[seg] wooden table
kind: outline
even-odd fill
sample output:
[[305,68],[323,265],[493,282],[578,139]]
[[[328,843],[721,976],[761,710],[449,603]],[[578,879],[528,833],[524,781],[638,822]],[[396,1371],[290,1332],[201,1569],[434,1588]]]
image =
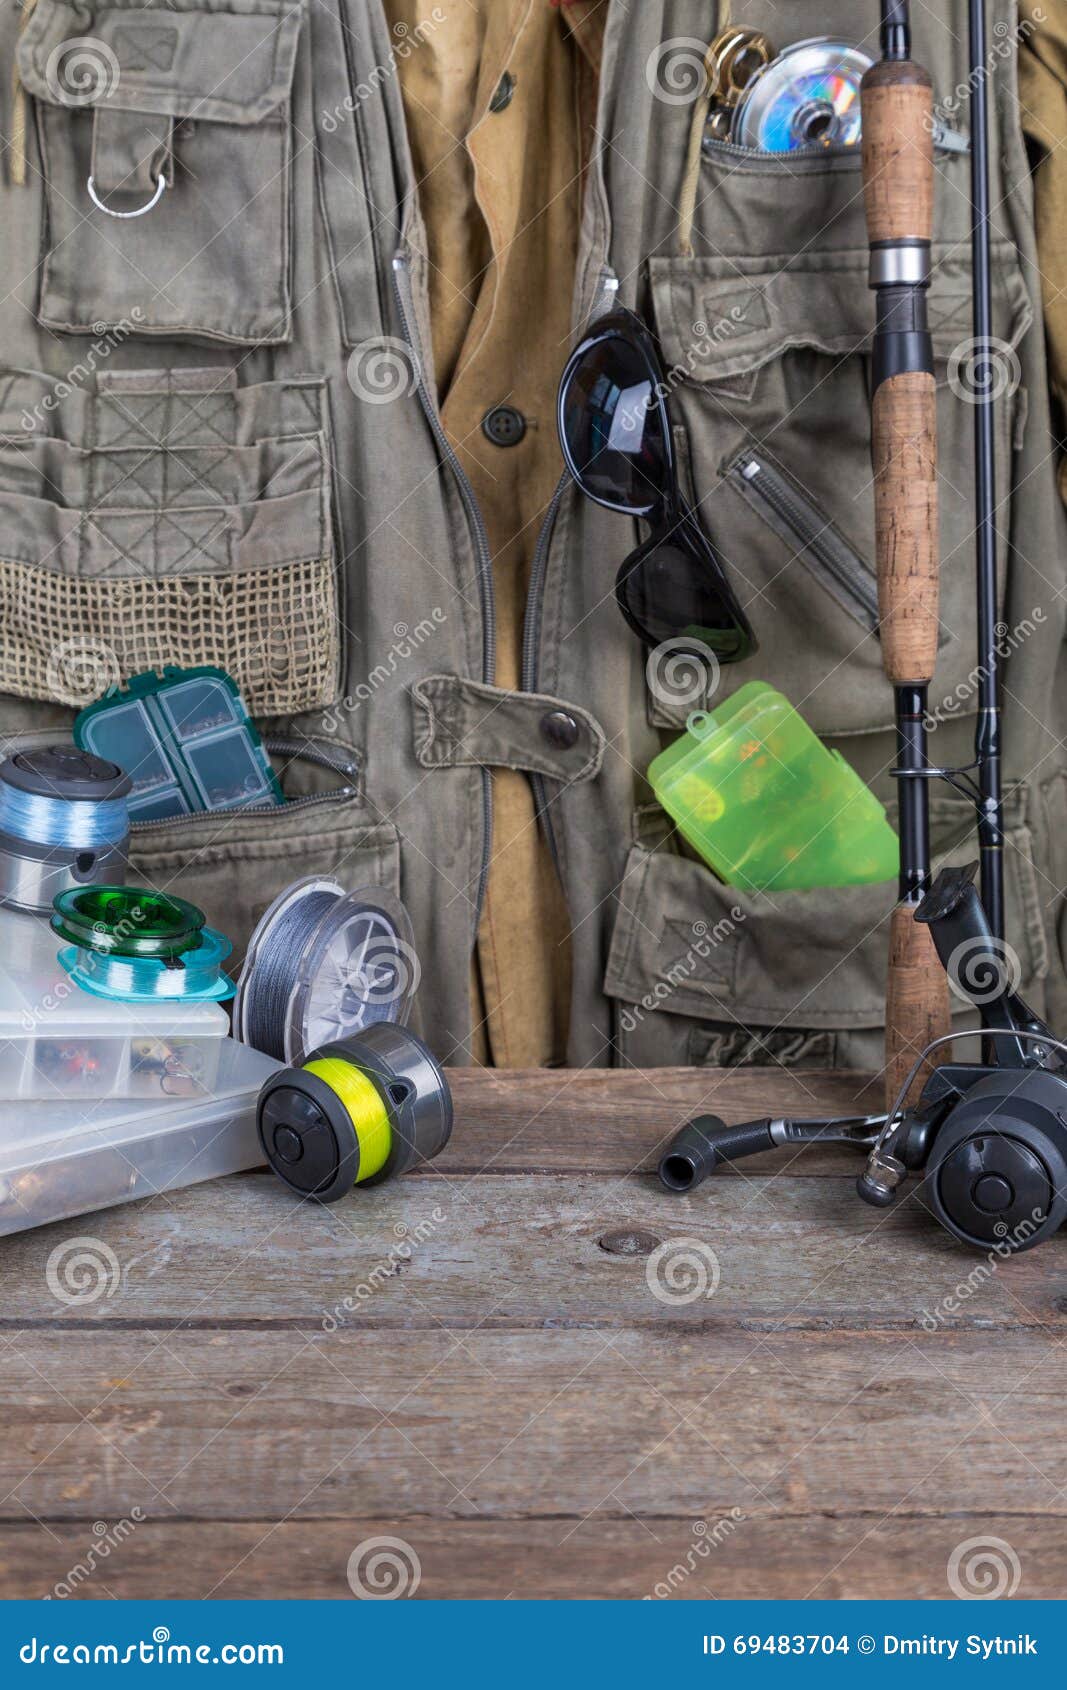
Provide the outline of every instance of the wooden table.
[[[302,1205],[268,1172],[230,1178],[2,1241],[0,1596],[43,1596],[59,1583],[86,1597],[348,1597],[352,1551],[381,1537],[400,1539],[422,1597],[750,1597],[949,1596],[947,1562],[959,1544],[994,1535],[1018,1558],[1020,1596],[1062,1596],[1067,1557],[1065,1246],[1059,1241],[995,1268],[956,1245],[910,1202],[885,1214],[862,1206],[852,1190],[859,1159],[843,1150],[756,1160],[678,1200],[652,1178],[658,1144],[693,1110],[711,1107],[728,1117],[852,1108],[859,1082],[844,1075],[664,1070],[653,1073],[455,1073],[456,1136],[435,1169],[321,1210]],[[117,1264],[94,1301],[67,1305],[48,1289],[47,1264],[59,1245],[82,1236],[106,1246]],[[679,1238],[716,1288],[685,1302],[662,1294]]]

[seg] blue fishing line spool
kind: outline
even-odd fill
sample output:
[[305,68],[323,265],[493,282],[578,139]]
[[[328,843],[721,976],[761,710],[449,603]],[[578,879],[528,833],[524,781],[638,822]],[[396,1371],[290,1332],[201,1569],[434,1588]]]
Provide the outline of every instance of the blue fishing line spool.
[[47,913],[58,894],[75,887],[117,880],[125,869],[129,837],[128,796],[132,782],[118,765],[66,743],[16,753],[0,764],[0,902],[33,913]]
[[184,900],[131,887],[101,886],[69,890],[56,898],[51,923],[54,933],[70,942],[59,954],[59,960],[76,984],[93,995],[125,1002],[182,1001],[220,1001],[233,996],[234,985],[221,967],[232,947],[224,935],[206,926],[203,912]]

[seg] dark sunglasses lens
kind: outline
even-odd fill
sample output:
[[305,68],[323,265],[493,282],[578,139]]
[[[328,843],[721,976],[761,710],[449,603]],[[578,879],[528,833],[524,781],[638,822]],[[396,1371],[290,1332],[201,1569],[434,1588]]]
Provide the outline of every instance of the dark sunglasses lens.
[[562,426],[571,469],[589,497],[639,512],[648,510],[659,501],[667,483],[667,471],[660,402],[655,391],[652,374],[641,352],[626,340],[614,334],[589,350],[572,372],[564,395]]
[[647,546],[623,563],[616,586],[617,597],[624,614],[648,645],[655,647],[668,640],[687,639],[705,645],[723,664],[741,660],[756,647],[745,616],[727,583],[682,546],[665,539]]

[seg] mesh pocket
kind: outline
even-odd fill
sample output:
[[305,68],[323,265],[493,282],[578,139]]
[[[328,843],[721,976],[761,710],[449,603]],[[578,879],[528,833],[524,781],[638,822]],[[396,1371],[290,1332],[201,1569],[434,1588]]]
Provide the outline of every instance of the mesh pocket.
[[333,560],[322,558],[226,575],[134,576],[101,580],[64,574],[19,562],[0,561],[0,617],[5,631],[0,646],[0,689],[25,697],[81,706],[98,696],[112,681],[146,669],[210,664],[224,668],[237,681],[253,714],[283,715],[325,706],[336,697],[339,683],[340,650]]
[[[45,376],[0,370],[0,691],[80,708],[113,684],[150,667],[216,665],[234,677],[254,715],[295,715],[332,704],[340,692],[342,652],[325,385],[317,376],[238,387],[236,372],[206,370],[107,372],[94,387],[57,397]],[[27,417],[39,424],[33,433],[9,425]]]

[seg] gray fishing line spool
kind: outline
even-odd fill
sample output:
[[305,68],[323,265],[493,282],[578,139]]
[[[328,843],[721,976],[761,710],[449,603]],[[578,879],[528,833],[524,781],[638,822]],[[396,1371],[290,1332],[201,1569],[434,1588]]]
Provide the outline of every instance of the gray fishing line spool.
[[0,903],[32,913],[50,913],[55,896],[79,886],[124,881],[129,839],[129,817],[126,799],[132,782],[119,766],[67,743],[18,752],[0,764]]
[[377,1022],[406,1023],[420,975],[410,918],[400,900],[377,887],[346,893],[336,879],[312,875],[292,884],[274,900],[255,929],[239,979],[234,1006],[234,1037],[292,1066],[300,1066],[313,1051],[352,1037]]

